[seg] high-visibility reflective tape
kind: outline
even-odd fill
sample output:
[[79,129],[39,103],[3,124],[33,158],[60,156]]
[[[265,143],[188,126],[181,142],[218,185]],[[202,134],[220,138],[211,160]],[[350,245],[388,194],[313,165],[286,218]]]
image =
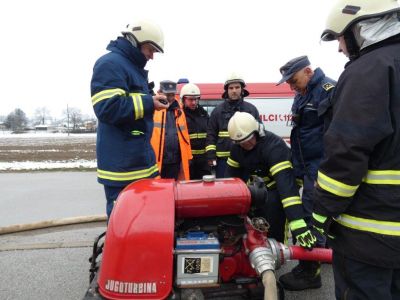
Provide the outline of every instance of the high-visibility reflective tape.
[[218,133],[218,137],[229,137],[229,132],[227,131],[221,131]]
[[234,168],[239,168],[240,166],[240,164],[239,163],[235,161],[230,158],[228,158],[227,163],[228,165]]
[[400,171],[396,170],[368,170],[367,174],[363,180],[363,182],[370,184],[385,184],[396,185],[400,185]]
[[157,165],[155,165],[147,169],[144,169],[135,171],[127,172],[114,172],[97,169],[97,174],[99,178],[106,179],[114,181],[125,181],[136,180],[149,177],[158,171]]
[[143,102],[141,95],[143,94],[135,93],[131,93],[130,96],[131,96],[133,101],[134,109],[135,120],[141,119],[144,117],[144,113]]
[[219,157],[229,157],[230,153],[230,151],[219,151],[221,152],[216,152],[216,156]]
[[193,155],[198,155],[205,154],[206,150],[205,152],[205,149],[201,149],[197,150],[193,149],[191,150]]
[[277,164],[276,164],[270,168],[270,171],[272,175],[273,175],[283,170],[288,168],[292,168],[292,165],[290,161],[284,161]]
[[376,220],[357,217],[345,214],[341,214],[338,218],[334,219],[340,224],[347,227],[358,230],[370,232],[385,235],[396,236],[400,236],[400,222],[396,222],[382,221]]
[[286,198],[281,201],[284,208],[294,205],[301,205],[302,203],[301,198],[298,196],[294,196]]
[[206,151],[209,151],[216,150],[216,145],[210,145],[206,146]]
[[108,89],[97,93],[91,97],[92,103],[93,106],[99,102],[110,98],[117,95],[123,95],[127,93],[124,90],[117,88],[113,89]]
[[354,186],[345,184],[331,178],[319,171],[318,172],[318,177],[317,181],[319,186],[323,189],[335,195],[343,197],[352,197],[355,193],[356,192],[359,185]]

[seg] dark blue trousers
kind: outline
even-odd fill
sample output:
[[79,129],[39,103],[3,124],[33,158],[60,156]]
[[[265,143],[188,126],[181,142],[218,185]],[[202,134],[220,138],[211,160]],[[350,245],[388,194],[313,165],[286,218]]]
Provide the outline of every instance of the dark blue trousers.
[[335,291],[336,299],[345,300],[400,300],[400,269],[383,268],[367,264],[348,258],[341,254],[334,251],[333,254],[333,266],[335,285]]
[[104,187],[106,198],[106,209],[107,217],[109,220],[114,204],[114,200],[115,202],[119,194],[124,188],[125,187],[120,187],[108,186],[104,185]]
[[224,178],[225,176],[225,171],[227,164],[227,159],[225,159],[217,158],[216,163],[215,172],[216,178]]

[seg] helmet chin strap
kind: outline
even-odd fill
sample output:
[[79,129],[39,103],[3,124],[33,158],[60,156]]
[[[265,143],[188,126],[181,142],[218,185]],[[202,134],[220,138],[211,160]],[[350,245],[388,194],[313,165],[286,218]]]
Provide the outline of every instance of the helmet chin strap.
[[352,28],[350,28],[345,31],[343,36],[345,41],[347,50],[349,54],[349,59],[352,60],[356,59],[359,57],[360,53],[360,48],[355,38],[354,34],[351,29]]

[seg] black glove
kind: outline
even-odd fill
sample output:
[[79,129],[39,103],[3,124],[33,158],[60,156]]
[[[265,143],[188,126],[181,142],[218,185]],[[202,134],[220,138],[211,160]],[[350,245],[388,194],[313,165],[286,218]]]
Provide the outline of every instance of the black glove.
[[309,250],[310,250],[315,247],[317,240],[316,236],[314,235],[303,219],[297,219],[299,220],[290,221],[289,226],[293,235],[296,239],[300,245],[300,246]]
[[312,229],[316,231],[320,234],[324,236],[326,236],[332,239],[334,239],[334,236],[327,234],[327,231],[329,227],[330,219],[329,219],[325,216],[323,216],[313,212],[312,215],[311,225],[312,223]]

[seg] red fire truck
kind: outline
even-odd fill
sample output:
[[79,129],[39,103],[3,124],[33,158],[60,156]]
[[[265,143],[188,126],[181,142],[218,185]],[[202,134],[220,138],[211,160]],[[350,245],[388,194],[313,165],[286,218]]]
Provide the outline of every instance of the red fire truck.
[[[291,108],[294,96],[294,93],[287,84],[276,86],[276,83],[246,83],[246,89],[251,93],[245,100],[255,105],[260,113],[260,117],[265,126],[266,129],[280,136],[287,141],[289,140],[291,125]],[[217,105],[224,101],[221,97],[224,90],[222,83],[195,83],[200,88],[201,94],[200,104],[210,113]],[[180,89],[185,84],[179,84]]]

